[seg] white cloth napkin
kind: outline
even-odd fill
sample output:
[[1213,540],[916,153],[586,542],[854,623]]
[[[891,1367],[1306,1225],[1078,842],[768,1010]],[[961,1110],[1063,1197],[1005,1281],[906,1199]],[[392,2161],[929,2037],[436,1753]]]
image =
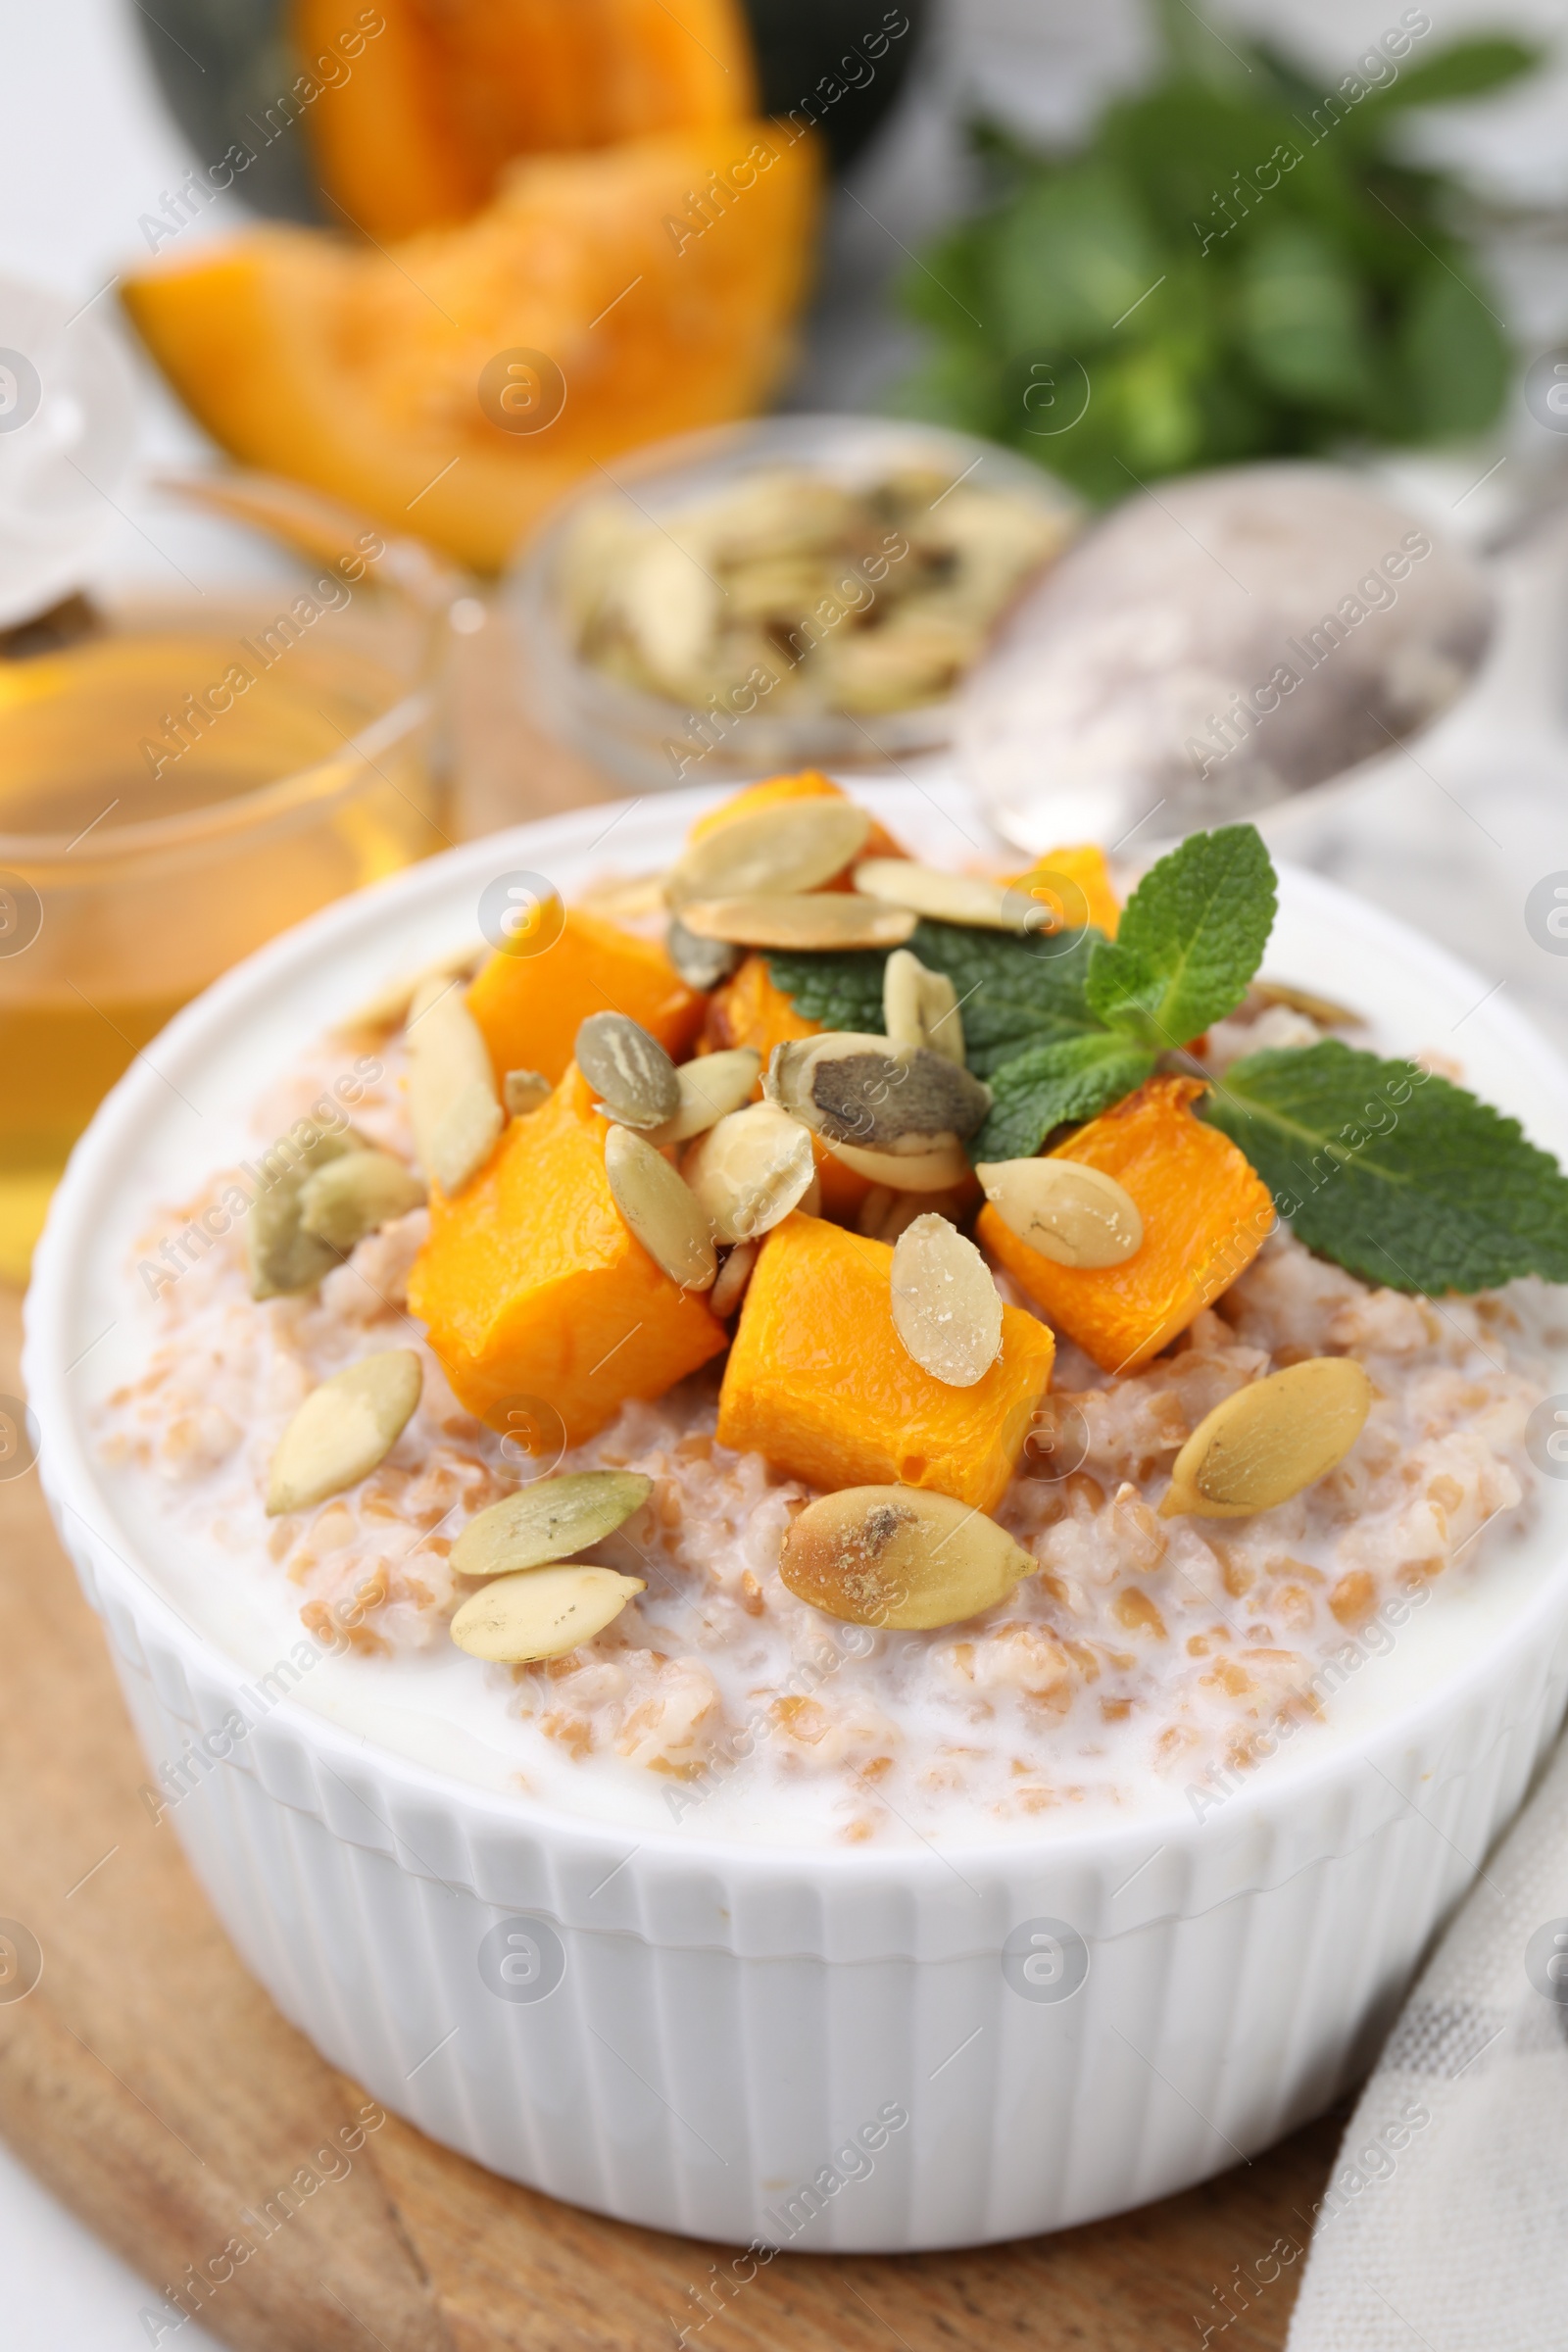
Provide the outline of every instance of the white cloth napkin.
[[1568,1743],[1563,1741],[1537,1791],[1494,1856],[1421,1977],[1357,2105],[1318,2214],[1286,2352],[1568,2352]]

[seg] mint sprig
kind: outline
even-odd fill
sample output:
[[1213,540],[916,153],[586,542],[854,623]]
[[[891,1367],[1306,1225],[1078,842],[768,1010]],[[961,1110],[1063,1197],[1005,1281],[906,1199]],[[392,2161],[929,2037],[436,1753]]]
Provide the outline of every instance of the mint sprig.
[[1200,1111],[1237,1145],[1272,1191],[1278,1212],[1306,1246],[1375,1285],[1414,1294],[1474,1293],[1530,1273],[1568,1282],[1568,1179],[1549,1155],[1527,1141],[1518,1123],[1439,1076],[1328,1040],[1308,1048],[1260,1052],[1231,1066]]
[[1182,1047],[1236,1007],[1261,961],[1277,909],[1276,879],[1262,839],[1251,824],[1235,824],[1190,838],[1153,866],[1127,903],[1115,941],[1101,941],[1092,952],[1087,978],[1087,1001],[1103,1025],[1157,1051]]
[[[1160,1051],[1185,1044],[1239,1004],[1263,953],[1276,906],[1275,879],[1265,847],[1253,826],[1235,825],[1191,837],[1153,865],[1127,902],[1114,944],[1090,925],[1065,934],[1022,937],[931,921],[920,922],[908,944],[923,963],[951,977],[959,1003],[968,1067],[993,1086],[996,1105],[970,1148],[977,1160],[1032,1155],[1057,1124],[1094,1117],[1152,1074]],[[771,977],[803,1015],[830,1028],[875,1031],[882,1027],[883,955],[863,954],[772,956]]]
[[[1413,1294],[1473,1293],[1530,1273],[1568,1283],[1568,1177],[1507,1118],[1440,1077],[1329,1040],[1308,1048],[1260,1052],[1231,1066],[1200,1111],[1241,1149],[1272,1193],[1278,1212],[1309,1248],[1371,1283]],[[1091,927],[1066,935],[1029,938],[923,921],[909,943],[924,964],[951,977],[960,1002],[967,1062],[993,1088],[993,1107],[969,1151],[976,1161],[1034,1155],[1057,1125],[1091,1119],[1146,1082],[1164,1051],[1187,1044],[1236,1008],[1259,965],[1277,910],[1276,877],[1255,827],[1238,824],[1192,836],[1151,869],[1127,902],[1114,943]],[[881,1030],[884,955],[774,955],[772,977],[803,1014],[830,1028]]]

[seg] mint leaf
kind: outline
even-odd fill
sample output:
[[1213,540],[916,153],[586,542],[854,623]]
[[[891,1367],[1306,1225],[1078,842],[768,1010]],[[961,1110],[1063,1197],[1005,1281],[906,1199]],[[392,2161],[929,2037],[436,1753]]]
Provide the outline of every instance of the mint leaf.
[[[1085,999],[1085,978],[1098,930],[1087,928],[1069,937],[1026,937],[922,920],[907,944],[922,963],[952,979],[957,996],[969,1068],[982,1077],[1028,1047],[1065,1036],[1102,1033]],[[802,1015],[831,1029],[881,1032],[884,956],[881,952],[802,953],[769,955],[771,979]]]
[[1041,1045],[1001,1064],[991,1079],[995,1101],[984,1124],[967,1149],[974,1162],[1035,1155],[1053,1128],[1063,1122],[1089,1120],[1138,1087],[1153,1072],[1156,1055],[1103,1030]]
[[924,964],[950,977],[958,999],[968,1065],[977,1075],[989,1078],[1000,1065],[1029,1048],[1063,1038],[1102,1033],[1085,996],[1085,981],[1094,945],[1102,936],[1091,926],[1070,935],[1025,937],[923,920],[908,944]]
[[1233,1065],[1202,1106],[1202,1114],[1237,1144],[1273,1193],[1277,1208],[1308,1247],[1368,1281],[1410,1294],[1474,1293],[1531,1272],[1568,1282],[1568,1180],[1550,1156],[1526,1140],[1519,1125],[1459,1088],[1411,1066],[1327,1041],[1308,1048],[1258,1053]]
[[1086,988],[1087,1003],[1103,1024],[1157,1051],[1182,1047],[1236,1007],[1260,962],[1277,907],[1275,879],[1269,857],[1255,826],[1238,824],[1191,836],[1150,869],[1126,905],[1115,941],[1099,942],[1091,954]]
[[772,985],[791,1000],[798,1014],[828,1029],[880,1034],[883,1028],[883,985],[886,955],[876,951],[851,951],[838,953],[819,952],[770,953],[768,959]]

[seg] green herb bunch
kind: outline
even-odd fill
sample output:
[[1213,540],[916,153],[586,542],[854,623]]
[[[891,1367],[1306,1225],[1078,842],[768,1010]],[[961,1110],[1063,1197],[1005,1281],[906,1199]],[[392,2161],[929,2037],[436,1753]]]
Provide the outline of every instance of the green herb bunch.
[[[1411,1294],[1476,1293],[1529,1273],[1568,1283],[1568,1176],[1507,1117],[1420,1065],[1360,1052],[1331,1038],[1307,1048],[1263,1050],[1232,1064],[1199,1106],[1246,1154],[1301,1242],[1368,1281]],[[1242,823],[1192,836],[1152,866],[1127,902],[1113,942],[1093,927],[1028,937],[922,920],[908,943],[923,963],[950,976],[958,996],[968,1067],[993,1088],[992,1111],[968,1149],[975,1162],[1033,1155],[1058,1126],[1092,1118],[1142,1085],[1171,1054],[1193,1068],[1185,1050],[1240,1004],[1259,967],[1277,909],[1276,876],[1256,827]],[[885,956],[882,952],[772,954],[771,979],[803,1015],[830,1029],[880,1032]]]
[[1220,43],[1179,0],[1164,0],[1168,63],[1155,86],[1109,106],[1079,153],[1038,157],[991,125],[974,133],[994,184],[994,201],[930,245],[902,280],[902,301],[933,337],[927,359],[900,395],[904,409],[1014,445],[1101,501],[1124,495],[1131,480],[1246,459],[1309,454],[1355,440],[1400,444],[1440,441],[1482,431],[1497,414],[1509,381],[1509,350],[1458,223],[1462,191],[1450,176],[1400,162],[1393,138],[1408,109],[1475,97],[1508,83],[1538,64],[1537,53],[1506,37],[1478,38],[1434,50],[1427,11],[1411,6],[1356,66],[1325,89],[1269,46]]

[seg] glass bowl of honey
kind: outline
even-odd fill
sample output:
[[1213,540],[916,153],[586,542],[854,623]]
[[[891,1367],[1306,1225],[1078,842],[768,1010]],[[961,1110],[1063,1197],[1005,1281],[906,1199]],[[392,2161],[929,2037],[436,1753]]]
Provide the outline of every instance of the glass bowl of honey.
[[436,676],[446,613],[435,602],[373,583],[376,555],[362,552],[269,588],[92,610],[70,643],[30,631],[0,667],[0,1280],[23,1281],[54,1182],[98,1102],[175,1011],[239,957],[321,906],[443,847],[444,787],[432,751]]

